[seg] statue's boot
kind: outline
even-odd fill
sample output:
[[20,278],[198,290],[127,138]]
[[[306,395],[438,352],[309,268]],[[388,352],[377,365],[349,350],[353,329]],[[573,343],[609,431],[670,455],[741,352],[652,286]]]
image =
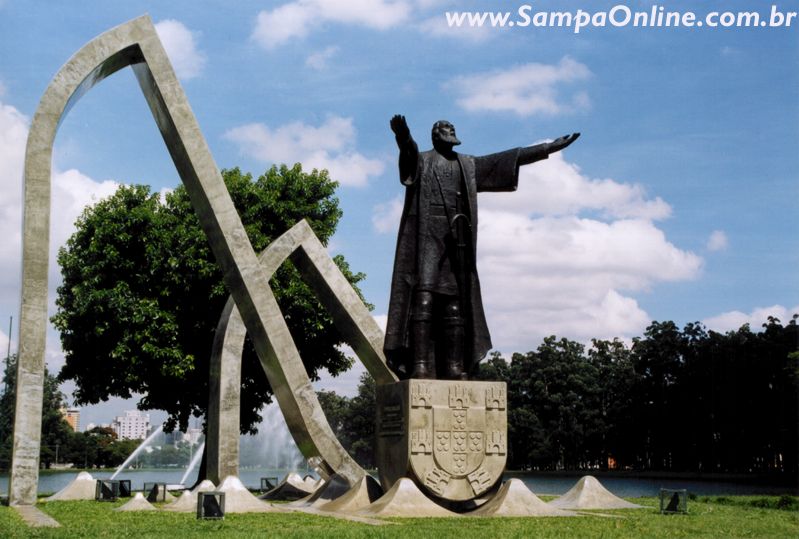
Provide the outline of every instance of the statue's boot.
[[458,316],[452,316],[443,318],[445,345],[445,378],[451,380],[467,380],[468,376],[464,369],[464,346],[465,336],[464,321],[462,317]]
[[435,371],[434,346],[432,336],[432,321],[428,319],[417,320],[412,320],[412,332],[414,359],[413,362],[413,369],[410,377],[417,379],[431,379],[435,378]]

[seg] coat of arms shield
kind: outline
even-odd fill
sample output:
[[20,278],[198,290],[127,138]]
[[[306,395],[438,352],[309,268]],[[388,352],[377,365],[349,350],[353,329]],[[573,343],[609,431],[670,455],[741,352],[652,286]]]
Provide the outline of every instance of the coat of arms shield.
[[472,500],[485,494],[497,486],[504,470],[507,454],[507,428],[506,387],[503,382],[484,382],[411,379],[398,383],[395,389],[378,388],[378,459],[382,481],[389,485],[404,475],[410,477],[426,492],[436,498],[456,502]]

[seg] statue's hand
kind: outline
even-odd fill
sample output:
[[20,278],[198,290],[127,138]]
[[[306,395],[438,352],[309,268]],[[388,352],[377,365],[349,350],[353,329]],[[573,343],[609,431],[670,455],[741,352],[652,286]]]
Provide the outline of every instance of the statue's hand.
[[390,123],[391,128],[395,135],[398,141],[402,141],[407,140],[410,136],[410,131],[407,124],[405,117],[402,115],[394,115],[391,120]]
[[549,153],[557,152],[567,147],[580,137],[580,133],[573,133],[573,134],[560,137],[555,140],[549,144]]

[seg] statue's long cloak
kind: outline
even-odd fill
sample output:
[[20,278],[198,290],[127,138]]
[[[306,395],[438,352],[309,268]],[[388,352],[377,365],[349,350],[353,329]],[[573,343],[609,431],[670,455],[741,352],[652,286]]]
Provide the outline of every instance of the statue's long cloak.
[[[422,250],[430,220],[430,204],[434,190],[438,188],[432,169],[436,149],[419,153],[415,142],[411,139],[401,145],[399,163],[401,183],[406,186],[404,206],[400,224],[392,279],[384,350],[391,368],[402,378],[408,378],[413,363],[410,339],[410,315],[413,294],[418,281],[420,260],[418,255]],[[464,365],[466,372],[471,372],[492,346],[484,312],[475,261],[478,224],[477,193],[484,191],[515,191],[518,184],[519,156],[521,147],[480,157],[456,154],[465,184],[468,217],[471,223],[471,241],[469,245],[467,277],[460,295],[462,300],[469,303],[463,306],[467,341],[465,349]],[[547,152],[543,150],[536,160],[546,158]]]

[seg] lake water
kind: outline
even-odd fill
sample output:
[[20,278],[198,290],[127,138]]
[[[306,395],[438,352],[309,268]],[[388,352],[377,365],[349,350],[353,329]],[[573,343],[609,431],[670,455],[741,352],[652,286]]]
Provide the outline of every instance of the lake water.
[[[730,481],[710,481],[690,479],[660,478],[656,479],[606,476],[600,476],[599,480],[608,490],[621,497],[657,496],[660,488],[679,489],[686,489],[690,492],[699,495],[766,495],[797,494],[796,489],[784,486],[759,485]],[[520,478],[535,493],[541,495],[561,495],[570,489],[579,480],[579,475],[565,475],[507,472],[506,478],[515,477]],[[142,490],[144,482],[163,482],[176,485],[184,475],[185,469],[174,468],[168,469],[126,470],[116,478],[121,479],[131,479],[133,490]],[[76,477],[77,471],[64,470],[40,472],[38,493],[54,493],[64,487]],[[284,469],[242,469],[239,476],[245,485],[251,488],[259,488],[261,477],[276,477],[281,481],[288,472]],[[0,495],[5,496],[8,490],[8,474],[0,474]],[[109,478],[114,470],[90,472],[95,479]],[[190,486],[195,481],[196,472],[190,475],[187,482]],[[296,472],[303,476],[309,473],[315,476],[313,472],[302,469]]]

